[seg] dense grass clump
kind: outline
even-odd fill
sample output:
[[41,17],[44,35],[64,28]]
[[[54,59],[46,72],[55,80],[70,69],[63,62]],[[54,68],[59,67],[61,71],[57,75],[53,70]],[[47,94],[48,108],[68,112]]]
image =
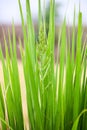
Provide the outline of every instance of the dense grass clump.
[[[54,13],[55,7],[55,0],[50,0],[50,19],[48,36],[46,36],[45,20],[42,20],[41,11],[41,4],[40,0],[38,0],[39,14],[39,25],[38,30],[39,30],[37,43],[35,39],[35,34],[32,22],[30,6],[30,1],[26,0],[26,19],[27,31],[25,26],[21,3],[20,4],[20,0],[18,0],[19,4],[21,18],[22,24],[24,44],[24,49],[21,44],[21,40],[19,38],[20,46],[21,57],[24,73],[25,82],[26,96],[27,106],[29,121],[29,130],[87,130],[87,114],[86,116],[87,108],[87,77],[86,73],[87,59],[87,51],[86,47],[82,46],[82,14],[83,13],[79,12],[78,19],[78,26],[77,39],[75,39],[75,15],[74,18],[73,24],[72,43],[72,47],[70,47],[70,40],[66,36],[66,21],[64,20],[60,33],[59,38],[58,45],[59,55],[56,63],[54,63],[54,51],[55,29],[55,24],[54,20],[55,12]],[[9,43],[10,47],[10,52],[8,51],[7,42],[4,35],[5,46],[6,58],[5,60],[1,48],[0,49],[0,59],[2,63],[4,79],[4,86],[0,86],[0,115],[1,129],[4,130],[10,129],[13,130],[25,130],[27,129],[24,123],[22,104],[21,91],[21,87],[19,77],[17,57],[16,48],[16,41],[14,25],[13,26],[13,38],[11,41],[10,33],[8,32]],[[76,50],[75,47],[75,40],[76,42]],[[54,68],[54,64],[56,64],[55,66]]]

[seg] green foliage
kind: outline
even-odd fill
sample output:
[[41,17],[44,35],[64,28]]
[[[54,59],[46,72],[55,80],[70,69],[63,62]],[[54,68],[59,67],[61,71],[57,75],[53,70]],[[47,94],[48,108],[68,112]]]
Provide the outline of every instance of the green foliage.
[[[18,0],[22,25],[23,33],[24,44],[24,48],[22,47],[21,40],[19,40],[20,44],[21,59],[23,67],[25,83],[26,95],[27,107],[29,122],[29,130],[81,130],[79,129],[86,130],[87,128],[87,77],[86,73],[87,59],[87,51],[86,47],[82,49],[82,14],[83,13],[79,12],[78,23],[78,28],[76,46],[76,56],[75,53],[75,15],[73,23],[72,44],[72,49],[68,45],[68,40],[66,36],[66,20],[64,20],[59,37],[58,46],[59,51],[59,55],[56,64],[54,58],[54,48],[55,24],[54,20],[55,12],[55,0],[50,0],[50,8],[49,29],[48,36],[46,36],[44,23],[41,19],[41,2],[42,1],[38,0],[39,13],[38,18],[39,16],[39,32],[38,41],[36,44],[35,38],[35,34],[32,22],[30,6],[30,1],[26,0],[26,7],[27,29],[26,29],[21,5],[20,0]],[[13,23],[13,37],[11,42],[10,34],[8,30],[8,35],[10,48],[10,52],[8,51],[7,42],[4,35],[6,58],[5,60],[1,48],[0,49],[0,58],[2,65],[3,69],[4,81],[4,86],[0,86],[0,119],[2,130],[26,130],[26,126],[24,126],[23,109],[22,107],[21,88],[19,77],[17,57],[16,48],[16,41],[14,25]]]

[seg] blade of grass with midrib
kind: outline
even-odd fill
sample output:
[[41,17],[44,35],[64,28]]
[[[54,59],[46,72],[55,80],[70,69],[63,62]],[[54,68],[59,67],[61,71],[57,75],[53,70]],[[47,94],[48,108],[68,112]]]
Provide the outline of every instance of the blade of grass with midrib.
[[78,33],[77,40],[76,55],[76,70],[75,74],[76,72],[76,77],[74,91],[74,98],[73,113],[73,122],[74,122],[78,115],[80,111],[80,105],[79,107],[80,101],[80,91],[81,87],[80,89],[81,85],[81,81],[80,83],[81,77],[81,46],[82,32],[82,13],[79,12],[78,23]]
[[64,72],[65,58],[66,43],[66,24],[65,19],[62,27],[61,37],[60,50],[60,57],[59,72],[59,77],[58,82],[59,80],[58,89],[58,99],[57,106],[56,121],[56,127],[55,125],[56,129],[61,130],[59,129],[64,130],[64,102],[63,97],[64,99],[63,95],[64,97],[63,93],[64,89],[63,83],[64,79]]
[[27,21],[27,28],[28,42],[27,40],[28,48],[31,55],[32,53],[32,58],[31,61],[32,59],[32,64],[35,64],[35,52],[36,54],[35,49],[35,37],[33,25],[31,15],[30,4],[30,0],[26,0],[26,11],[27,17],[26,15]]
[[[82,103],[83,109],[87,109],[87,78],[86,74],[87,70],[87,48],[83,51],[85,51],[85,56],[83,66],[84,64],[84,69],[83,67],[84,70],[83,81],[82,88],[83,86],[82,91]],[[85,112],[83,115],[83,120],[82,129],[87,129],[87,122],[86,124],[87,120],[87,114]],[[83,103],[83,101],[84,101],[84,102]]]
[[11,59],[12,63],[12,76],[11,74],[12,80],[11,79],[12,86],[14,97],[16,107],[17,117],[15,118],[18,118],[18,122],[16,123],[20,123],[20,127],[18,124],[19,129],[22,129],[20,130],[24,129],[23,115],[22,106],[21,94],[20,87],[19,75],[18,70],[17,55],[16,46],[17,48],[16,41],[15,32],[14,23],[13,26],[13,58]]
[[72,92],[73,82],[72,78],[73,80],[72,68],[72,64],[71,59],[70,50],[68,47],[67,51],[66,62],[66,75],[65,79],[66,77],[65,90],[64,88],[65,92],[65,98],[64,96],[65,100],[65,119],[64,117],[65,121],[65,128],[66,130],[69,129],[70,130],[71,129],[72,119],[72,115],[73,117],[72,111],[73,109],[72,108],[73,104],[72,99]]

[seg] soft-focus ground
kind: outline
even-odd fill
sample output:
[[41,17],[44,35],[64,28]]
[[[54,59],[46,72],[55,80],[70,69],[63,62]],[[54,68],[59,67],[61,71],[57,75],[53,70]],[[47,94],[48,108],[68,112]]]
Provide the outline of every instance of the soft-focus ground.
[[[26,101],[26,97],[25,84],[24,80],[23,69],[22,64],[19,60],[18,62],[19,74],[21,87],[22,101],[23,101],[22,105],[23,103],[23,109],[24,119],[25,125],[28,127],[26,128],[30,128],[28,126],[28,117],[27,110]],[[1,62],[0,63],[0,83],[2,86],[3,88],[4,86],[3,72]]]

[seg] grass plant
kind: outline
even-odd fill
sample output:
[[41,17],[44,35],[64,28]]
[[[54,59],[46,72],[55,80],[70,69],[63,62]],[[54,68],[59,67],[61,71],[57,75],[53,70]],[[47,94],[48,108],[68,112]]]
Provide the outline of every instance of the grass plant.
[[[42,1],[38,0],[38,7],[39,9],[38,14],[39,24],[38,29],[39,31],[38,36],[38,40],[36,43],[35,36],[34,27],[32,21],[30,6],[30,1],[26,0],[26,21],[27,29],[26,29],[23,15],[22,8],[20,0],[18,0],[22,25],[24,45],[24,49],[22,46],[21,41],[19,38],[21,58],[23,67],[25,83],[26,95],[27,106],[29,122],[29,130],[87,130],[87,76],[86,72],[87,60],[87,51],[86,46],[82,46],[82,32],[83,34],[82,25],[82,14],[79,10],[78,20],[78,24],[77,39],[75,39],[75,15],[73,21],[72,42],[72,46],[70,49],[70,40],[66,36],[66,21],[65,18],[62,26],[59,37],[58,45],[59,55],[55,66],[54,54],[55,26],[54,15],[55,17],[55,0],[50,0],[50,19],[48,36],[46,36],[45,27],[45,23],[42,19],[41,6],[41,2]],[[7,42],[4,34],[5,51],[6,55],[5,60],[2,52],[2,48],[0,46],[0,59],[2,63],[4,79],[4,83],[3,87],[0,83],[0,114],[1,130],[28,130],[24,124],[23,111],[22,104],[21,91],[21,87],[19,77],[17,57],[16,48],[16,38],[15,34],[14,23],[13,24],[13,36],[12,41],[8,30],[8,35],[10,48],[10,52],[8,51]],[[76,45],[76,51],[75,48],[75,43]]]

